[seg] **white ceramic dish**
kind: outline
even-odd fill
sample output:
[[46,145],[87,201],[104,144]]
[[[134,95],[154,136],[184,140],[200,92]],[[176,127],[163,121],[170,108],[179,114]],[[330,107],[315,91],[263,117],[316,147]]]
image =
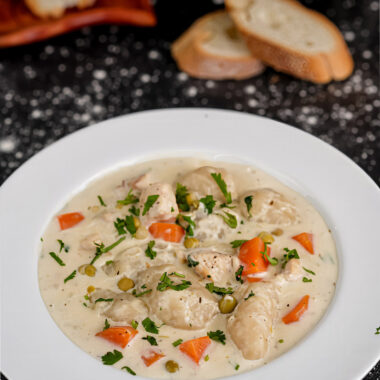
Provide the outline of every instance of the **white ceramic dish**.
[[[356,165],[337,150],[308,134],[271,120],[237,112],[202,109],[178,109],[145,112],[116,118],[82,130],[62,139],[35,156],[12,175],[0,189],[1,295],[1,369],[10,380],[38,379],[73,380],[79,379],[104,380],[124,379],[130,375],[101,364],[72,343],[55,324],[44,305],[38,289],[37,264],[40,236],[51,217],[71,196],[93,179],[116,167],[161,156],[188,156],[196,154],[219,160],[250,163],[267,171],[307,197],[319,210],[333,231],[339,256],[339,277],[335,297],[321,321],[299,344],[281,357],[254,371],[255,379],[361,379],[380,357],[380,336],[373,333],[380,324],[380,251],[380,190],[372,180]],[[249,380],[253,373],[236,375],[236,380]]]

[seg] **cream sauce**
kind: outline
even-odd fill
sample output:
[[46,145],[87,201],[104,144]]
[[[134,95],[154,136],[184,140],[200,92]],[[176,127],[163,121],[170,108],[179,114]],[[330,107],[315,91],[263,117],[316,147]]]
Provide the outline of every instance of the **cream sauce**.
[[[123,358],[113,365],[118,368],[125,366],[132,368],[138,375],[155,378],[169,379],[180,378],[184,379],[197,378],[208,379],[232,375],[250,370],[267,363],[291,348],[316,325],[324,313],[334,293],[338,270],[335,246],[331,233],[319,213],[300,195],[269,175],[255,168],[237,164],[213,162],[192,158],[174,158],[151,161],[120,169],[93,182],[69,201],[58,214],[79,211],[86,218],[73,228],[61,231],[56,216],[52,220],[44,233],[39,262],[39,280],[41,293],[49,312],[63,332],[82,349],[99,359],[108,352],[116,349],[123,353]],[[276,237],[271,247],[271,257],[283,258],[283,248],[297,249],[303,267],[315,272],[315,276],[303,272],[304,277],[311,278],[313,282],[303,282],[302,278],[287,284],[281,296],[269,354],[261,360],[245,360],[227,332],[226,321],[229,315],[218,314],[203,330],[182,330],[165,325],[160,328],[158,335],[147,333],[139,320],[138,335],[123,349],[94,335],[104,328],[105,316],[90,307],[90,302],[85,297],[89,286],[121,292],[117,286],[118,280],[125,275],[138,282],[138,270],[133,263],[143,267],[175,262],[179,269],[188,268],[179,258],[192,251],[184,248],[183,243],[156,242],[157,257],[153,260],[146,257],[144,252],[151,237],[141,240],[133,239],[129,233],[126,239],[115,248],[101,256],[94,264],[97,269],[95,277],[88,277],[77,272],[75,278],[64,283],[64,279],[81,265],[89,263],[94,256],[95,249],[83,249],[83,239],[89,236],[90,242],[95,236],[107,246],[120,238],[112,222],[118,217],[124,217],[131,206],[116,208],[116,201],[125,198],[129,189],[128,182],[149,170],[157,181],[171,183],[174,189],[179,178],[188,172],[204,165],[222,167],[232,173],[239,195],[250,189],[270,188],[284,195],[296,208],[300,216],[300,223],[288,226],[257,223],[237,215],[238,221],[244,221],[235,229],[230,228],[219,217],[216,225],[207,228],[207,223],[203,222],[210,236],[215,228],[223,230],[223,238],[200,242],[205,246],[217,247],[218,251],[237,255],[240,249],[232,249],[229,242],[239,239],[251,239],[263,231],[272,231],[278,227],[284,230],[283,235]],[[203,336],[218,329],[226,334],[226,345],[213,341],[207,350],[208,360],[202,359],[198,366],[194,363],[176,347],[171,344],[178,339],[187,340]],[[141,247],[140,253],[132,261],[126,272],[115,276],[107,276],[101,268],[107,261],[112,260],[121,252],[136,246]],[[289,312],[305,294],[310,295],[309,308],[298,322],[285,325],[280,318]],[[314,256],[309,253],[291,237],[302,232],[311,232],[314,236]],[[166,356],[149,367],[145,366],[140,356],[152,349],[162,352]],[[166,360],[176,360],[180,366],[179,371],[173,374],[167,372],[165,366]],[[270,266],[266,278],[271,279],[280,269],[280,265]],[[142,337],[155,335],[159,347],[153,347]],[[54,251],[66,265],[61,267],[48,254]],[[57,239],[62,240],[69,248],[68,252],[60,251]],[[126,323],[108,320],[111,326],[126,325]],[[98,194],[102,197],[107,207],[99,205]],[[160,320],[153,315],[148,316],[160,326]],[[195,230],[196,237],[202,231]]]

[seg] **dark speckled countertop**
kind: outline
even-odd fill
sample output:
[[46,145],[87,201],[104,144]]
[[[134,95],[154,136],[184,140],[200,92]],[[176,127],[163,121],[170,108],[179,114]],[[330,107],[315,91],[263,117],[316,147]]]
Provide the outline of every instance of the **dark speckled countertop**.
[[[380,185],[380,107],[379,84],[379,0],[304,0],[305,4],[327,15],[340,29],[354,57],[355,71],[348,80],[324,85],[317,85],[300,81],[268,69],[261,76],[243,81],[218,81],[193,79],[178,70],[170,55],[170,43],[198,17],[223,5],[221,0],[196,0],[190,1],[160,0],[155,6],[159,24],[156,28],[146,29],[124,26],[104,26],[88,28],[41,43],[0,51],[0,184],[28,158],[48,145],[62,137],[81,128],[118,115],[150,109],[174,107],[211,107],[237,110],[269,117],[300,128],[322,139],[345,153],[366,171]],[[364,379],[369,380],[380,379],[380,362]],[[373,334],[376,326],[369,326],[368,334]]]

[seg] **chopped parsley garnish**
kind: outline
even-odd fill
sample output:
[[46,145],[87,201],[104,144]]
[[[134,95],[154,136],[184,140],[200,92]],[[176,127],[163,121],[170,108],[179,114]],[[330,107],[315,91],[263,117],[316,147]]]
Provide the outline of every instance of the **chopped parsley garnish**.
[[225,203],[221,203],[223,204],[220,204],[220,208],[225,208],[232,209],[236,208],[236,206],[232,206]]
[[238,371],[240,367],[239,363],[238,365],[237,363],[234,368],[237,372]]
[[138,322],[136,320],[132,320],[131,322],[131,326],[135,329],[137,329],[138,325]]
[[65,283],[70,280],[74,278],[76,275],[76,270],[74,270],[69,276],[64,279],[64,283]]
[[303,282],[312,282],[312,279],[306,278],[308,277],[303,277]]
[[283,339],[279,339],[278,342],[280,343],[284,343],[284,340]]
[[129,212],[132,212],[130,213],[138,217],[140,214],[140,209],[134,206],[133,205],[130,209],[129,207]]
[[121,242],[125,240],[126,237],[121,237],[121,238],[109,246],[105,247],[103,243],[99,244],[98,243],[94,243],[96,247],[95,257],[94,255],[94,257],[90,263],[92,265],[102,254],[107,252],[111,250],[121,243]]
[[149,335],[147,336],[142,338],[143,340],[147,340],[152,346],[158,346],[158,344],[155,337]]
[[180,284],[174,284],[174,282],[168,277],[167,272],[164,272],[161,277],[159,282],[157,286],[157,290],[161,291],[161,292],[166,290],[169,288],[176,291],[181,291],[187,288],[191,285],[190,281],[183,280],[182,279]]
[[103,331],[108,329],[109,327],[110,329],[110,325],[107,319],[105,319]]
[[104,355],[101,358],[104,365],[112,365],[114,364],[123,358],[123,356],[121,352],[117,350],[112,351],[114,352],[108,352]]
[[242,275],[243,269],[244,271],[244,266],[241,265],[235,273],[235,277],[237,282],[243,283]]
[[217,342],[219,342],[224,345],[225,345],[226,336],[225,335],[223,331],[219,330],[218,330],[214,332],[212,331],[211,331],[206,334],[210,337],[209,338]]
[[228,212],[224,211],[224,214],[226,215],[218,214],[218,215],[222,217],[226,224],[230,227],[234,229],[237,227],[237,220],[236,216]]
[[132,190],[131,188],[127,195],[125,199],[123,200],[119,200],[118,199],[117,204],[124,205],[134,204],[139,202],[139,200],[136,196],[132,194]]
[[203,198],[200,199],[200,203],[201,201],[204,205],[206,210],[207,210],[207,214],[211,214],[213,211],[214,206],[215,208],[216,202],[212,195],[208,195]]
[[209,290],[210,293],[214,293],[220,295],[228,294],[232,294],[233,293],[233,289],[230,287],[226,288],[220,287],[215,286],[213,282],[209,283],[208,282],[205,286],[207,290]]
[[296,249],[289,250],[288,248],[284,248],[284,251],[287,253],[283,255],[282,264],[282,268],[284,268],[289,261],[294,258],[295,259],[299,259],[299,257],[298,253]]
[[194,260],[194,258],[193,260],[189,254],[187,257],[188,267],[196,267],[199,263],[199,262]]
[[184,186],[179,183],[177,183],[176,188],[176,201],[181,211],[189,211],[190,209],[190,207],[188,203],[186,198],[189,193],[186,187],[187,186]]
[[152,260],[156,257],[157,253],[157,252],[153,250],[154,244],[155,246],[155,242],[156,241],[152,240],[148,243],[148,245],[145,251],[145,255],[151,259]]
[[83,306],[88,307],[86,303],[83,303]]
[[125,370],[129,373],[134,376],[136,376],[136,374],[131,368],[127,366],[124,366],[120,369]]
[[150,333],[158,334],[159,332],[158,328],[155,323],[154,321],[153,321],[148,317],[142,321],[142,324],[145,330]]
[[185,275],[175,272],[173,272],[168,275],[170,276],[176,276],[181,278],[185,278]]
[[[193,236],[194,234],[194,230],[192,229],[196,227],[195,222],[190,218],[192,217],[180,214],[179,214],[177,218],[177,224],[181,225],[185,230],[186,232],[186,236]],[[184,222],[186,222],[186,223],[182,223]]]
[[107,206],[100,195],[97,196],[101,206],[106,207],[107,207]]
[[376,335],[380,335],[380,326],[376,328],[376,332],[374,334]]
[[132,292],[132,296],[133,295],[137,298],[149,293],[152,292],[152,289],[148,289],[139,293],[138,294],[136,289],[135,288]]
[[144,205],[143,212],[142,211],[142,216],[146,215],[146,214],[149,210],[152,207],[159,197],[159,195],[149,195]]
[[243,244],[249,240],[235,240],[231,242],[230,243],[232,247],[233,248],[237,248],[241,246]]
[[244,298],[245,301],[254,296],[255,296],[255,292],[254,294],[252,290],[251,290],[247,297]]
[[63,248],[66,253],[69,251],[69,246],[65,245],[65,244],[62,240],[58,239],[57,238],[57,242],[58,242],[60,246],[59,251],[60,253],[62,250]]
[[127,230],[132,236],[136,233],[137,229],[135,225],[134,219],[134,215],[128,215],[123,219],[117,218],[115,222],[114,221],[114,225],[117,230],[119,235],[126,234]]
[[49,252],[49,255],[61,266],[65,266],[66,264],[53,252]]
[[111,302],[115,299],[111,298],[106,298],[108,299],[103,298],[100,298],[96,299],[94,303],[103,302]]
[[313,271],[308,269],[304,267],[303,268],[306,272],[310,274],[315,275],[315,271],[314,273]]
[[113,264],[114,261],[112,260],[108,260],[108,262],[107,260],[105,264],[108,265]]
[[183,339],[179,339],[172,343],[173,346],[176,347],[180,345],[183,341]]
[[250,218],[252,216],[250,211],[252,208],[252,204],[253,196],[251,195],[244,198],[245,205],[246,203],[247,211]]
[[259,252],[261,253],[263,258],[268,260],[267,261],[273,266],[274,266],[278,264],[278,259],[274,257],[273,258],[269,257],[267,250],[267,246],[271,243],[265,242],[264,245],[264,252]]
[[208,353],[204,358],[205,363],[206,362],[210,360],[208,359],[210,359]]
[[221,173],[211,173],[212,178],[214,179],[224,196],[227,204],[231,203],[232,201],[232,197],[230,192],[228,192],[227,187],[227,186],[221,175]]

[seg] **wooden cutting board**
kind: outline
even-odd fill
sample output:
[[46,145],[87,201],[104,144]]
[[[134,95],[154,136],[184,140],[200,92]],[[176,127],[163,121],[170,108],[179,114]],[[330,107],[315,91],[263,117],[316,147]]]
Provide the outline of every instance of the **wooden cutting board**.
[[27,44],[45,39],[77,29],[85,26],[101,24],[130,24],[140,26],[152,26],[156,25],[156,18],[153,10],[150,4],[149,0],[97,0],[94,6],[83,10],[73,9],[67,11],[62,18],[54,19],[42,19],[34,16],[26,6],[23,0],[0,0],[0,48]]

